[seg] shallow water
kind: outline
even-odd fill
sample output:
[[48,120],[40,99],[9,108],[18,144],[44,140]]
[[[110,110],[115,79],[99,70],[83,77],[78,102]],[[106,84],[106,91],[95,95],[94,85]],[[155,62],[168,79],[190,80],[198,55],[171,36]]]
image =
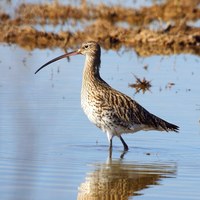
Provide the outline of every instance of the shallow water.
[[[0,45],[1,56],[0,105],[0,199],[4,200],[11,199],[49,199],[166,199],[199,199],[200,194],[199,187],[200,177],[199,173],[200,161],[200,123],[199,62],[199,58],[191,55],[183,55],[167,57],[155,56],[143,59],[137,57],[134,52],[116,53],[112,51],[102,52],[102,65],[101,72],[102,76],[110,85],[135,99],[151,112],[163,118],[180,126],[180,133],[164,133],[152,131],[148,132],[140,132],[133,135],[124,135],[124,139],[128,144],[130,149],[124,156],[121,143],[115,137],[113,143],[113,157],[109,160],[107,138],[103,133],[88,121],[80,106],[80,95],[82,67],[84,63],[84,56],[72,57],[70,63],[65,59],[54,64],[42,70],[35,76],[34,71],[47,61],[63,53],[59,50],[52,51],[48,50],[44,51],[36,50],[30,53],[15,46]],[[151,81],[152,87],[150,92],[134,94],[134,89],[127,86],[135,81],[133,74]],[[170,82],[176,83],[171,89],[165,86]],[[142,67],[148,65],[147,71]]]

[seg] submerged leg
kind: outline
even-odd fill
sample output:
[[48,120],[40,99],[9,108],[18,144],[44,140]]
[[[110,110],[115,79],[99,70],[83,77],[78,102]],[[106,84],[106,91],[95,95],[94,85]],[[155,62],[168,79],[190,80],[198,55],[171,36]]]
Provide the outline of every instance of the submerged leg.
[[125,155],[125,154],[128,152],[124,150],[120,156],[120,159],[123,159]]
[[121,136],[119,137],[124,147],[124,151],[128,151],[128,146],[125,142]]

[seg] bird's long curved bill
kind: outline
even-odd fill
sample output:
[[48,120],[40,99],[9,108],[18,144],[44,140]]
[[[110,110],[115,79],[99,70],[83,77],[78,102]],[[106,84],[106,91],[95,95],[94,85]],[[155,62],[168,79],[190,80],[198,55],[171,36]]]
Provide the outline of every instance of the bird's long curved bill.
[[74,52],[67,53],[58,57],[55,58],[46,63],[39,68],[35,73],[36,74],[37,73],[43,68],[50,64],[63,58],[64,58],[75,55],[80,54],[78,51],[72,51]]

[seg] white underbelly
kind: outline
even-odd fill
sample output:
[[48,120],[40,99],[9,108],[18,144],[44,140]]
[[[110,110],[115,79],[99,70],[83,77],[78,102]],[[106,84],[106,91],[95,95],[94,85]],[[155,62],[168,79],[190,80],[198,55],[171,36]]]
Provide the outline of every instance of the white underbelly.
[[96,124],[96,118],[94,110],[92,106],[85,105],[81,105],[84,112],[88,118],[92,123]]
[[81,106],[84,112],[90,121],[96,125],[97,125],[97,124],[100,119],[97,118],[99,118],[98,115],[97,109],[99,109],[95,106],[94,102],[90,101],[84,97],[82,97],[81,100]]

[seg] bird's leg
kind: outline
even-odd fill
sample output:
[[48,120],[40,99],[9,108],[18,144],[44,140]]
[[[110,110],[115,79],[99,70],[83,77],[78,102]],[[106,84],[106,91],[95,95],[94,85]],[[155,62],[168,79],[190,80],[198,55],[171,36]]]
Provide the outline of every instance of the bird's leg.
[[128,151],[128,146],[125,142],[121,136],[119,137],[124,147],[124,151]]
[[111,152],[112,148],[112,137],[109,142],[109,149]]
[[111,137],[109,144],[109,158],[112,158],[112,139]]
[[124,157],[127,152],[127,151],[124,150],[120,156],[120,159],[124,159]]
[[112,142],[113,134],[109,132],[106,132],[109,143],[109,150],[112,149]]
[[107,137],[109,142],[109,157],[112,158],[112,142],[113,134],[110,132],[105,132],[107,133]]

